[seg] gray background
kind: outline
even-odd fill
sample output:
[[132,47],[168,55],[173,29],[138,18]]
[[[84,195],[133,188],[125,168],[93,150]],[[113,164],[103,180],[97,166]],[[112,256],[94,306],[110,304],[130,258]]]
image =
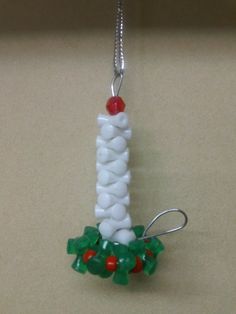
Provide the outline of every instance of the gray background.
[[167,247],[160,260],[159,271],[150,278],[140,275],[133,275],[129,287],[121,287],[88,274],[83,277],[69,268],[73,258],[65,253],[67,238],[81,234],[85,225],[96,225],[93,209],[95,201],[95,138],[97,134],[96,117],[99,112],[105,112],[104,106],[109,94],[109,86],[112,75],[112,64],[114,21],[113,1],[16,1],[0,1],[0,138],[1,142],[0,161],[0,226],[0,312],[4,314],[23,313],[154,313],[233,314],[235,310],[235,264],[236,260],[235,241],[236,204],[235,200],[236,174],[235,170],[236,147],[235,142],[236,120],[236,43],[235,39],[236,7],[235,1],[130,1],[126,1],[126,25],[125,44],[127,72],[122,92],[133,129],[133,138],[130,145],[133,180],[130,188],[132,203],[130,210],[134,224],[147,223],[161,208],[180,207],[187,211],[190,221],[188,227],[182,232],[161,238]]

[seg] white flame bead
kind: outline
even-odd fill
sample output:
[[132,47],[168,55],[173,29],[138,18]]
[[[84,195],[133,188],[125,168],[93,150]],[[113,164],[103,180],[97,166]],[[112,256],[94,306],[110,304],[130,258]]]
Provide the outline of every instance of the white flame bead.
[[102,221],[99,226],[99,230],[103,238],[111,241],[115,241],[126,245],[131,241],[135,239],[135,233],[130,229],[132,226],[132,221],[126,207],[130,202],[128,187],[130,180],[130,172],[128,169],[127,165],[129,158],[129,151],[127,147],[127,142],[131,137],[132,133],[128,123],[128,117],[126,113],[121,112],[115,115],[107,115],[99,114],[97,120],[100,130],[100,134],[97,138],[96,142],[97,152],[97,161],[96,165],[97,175],[97,183],[96,187],[97,195],[97,204],[95,207],[95,216]]

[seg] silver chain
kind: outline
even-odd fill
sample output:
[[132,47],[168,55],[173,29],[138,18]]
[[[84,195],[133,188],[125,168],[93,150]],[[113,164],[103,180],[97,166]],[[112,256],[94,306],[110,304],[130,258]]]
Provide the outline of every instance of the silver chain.
[[125,69],[124,60],[123,41],[124,23],[123,4],[123,0],[117,0],[117,8],[116,21],[115,34],[114,51],[113,66],[114,72],[114,76],[112,80],[111,87],[112,96],[118,96],[122,84],[124,73],[124,67]]

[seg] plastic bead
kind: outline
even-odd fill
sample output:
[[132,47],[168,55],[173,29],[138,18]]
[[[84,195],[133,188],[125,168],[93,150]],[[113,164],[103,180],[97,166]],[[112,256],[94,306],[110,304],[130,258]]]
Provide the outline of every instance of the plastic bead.
[[136,255],[141,254],[142,251],[144,251],[145,245],[145,243],[141,240],[135,240],[129,243],[129,248],[133,253],[134,254]]
[[138,238],[142,236],[144,231],[144,226],[142,225],[139,225],[135,226],[132,228],[136,236],[136,238]]
[[87,264],[88,271],[92,274],[96,274],[95,275],[102,273],[105,269],[104,262],[104,260],[100,258],[102,257],[99,257],[99,255],[97,255],[89,259],[88,263]]
[[96,205],[95,208],[95,214],[96,218],[101,219],[108,218],[112,218],[115,220],[120,221],[124,219],[126,217],[127,213],[125,206],[118,203],[107,209],[103,209]]
[[152,257],[154,256],[153,252],[151,250],[147,249],[146,251],[146,255]]
[[96,146],[99,147],[106,147],[111,149],[118,153],[122,153],[127,147],[127,141],[122,136],[118,136],[113,139],[109,141],[107,141],[103,140],[101,136],[98,136],[96,140]]
[[111,172],[106,170],[101,170],[98,174],[98,180],[99,184],[103,185],[107,186],[106,185],[117,182],[117,181],[122,182],[128,184],[130,183],[131,176],[130,175],[130,171],[128,171],[122,176],[118,176]]
[[146,242],[146,245],[147,249],[151,250],[152,251],[154,256],[156,257],[157,255],[158,254],[164,250],[164,246],[160,240],[155,238],[151,238],[149,242]]
[[108,258],[107,256],[106,263],[106,269],[111,272],[112,272],[116,271],[117,267],[117,261],[118,261],[116,256],[109,256]]
[[97,241],[99,237],[99,232],[97,228],[89,226],[86,226],[84,230],[84,235],[86,235],[90,242],[90,245],[95,244]]
[[106,164],[105,165],[98,162],[96,164],[96,168],[97,172],[101,171],[102,170],[106,170],[110,171],[115,174],[119,176],[123,176],[127,171],[127,163],[126,163],[118,158],[116,161],[110,162]]
[[96,190],[98,194],[105,193],[111,194],[116,196],[117,197],[121,197],[121,198],[125,196],[128,192],[127,184],[126,184],[122,182],[117,182],[113,184],[111,184],[108,186],[102,186],[99,184],[96,185]]
[[[73,243],[73,247],[74,251],[76,251],[77,255],[79,252],[79,254],[83,254],[88,246],[89,246],[90,242],[89,238],[86,236],[84,235],[80,237],[75,239]],[[70,250],[72,246],[72,245],[71,243],[70,246]]]
[[110,140],[118,136],[121,136],[128,140],[131,139],[132,133],[131,129],[127,129],[123,130],[118,128],[114,126],[109,124],[106,124],[102,126],[100,131],[101,135],[104,140]]
[[143,269],[143,264],[141,258],[138,256],[136,256],[136,264],[134,268],[132,270],[133,273],[138,273],[142,271]]
[[122,198],[118,198],[113,195],[106,193],[100,193],[97,200],[99,206],[100,206],[105,209],[106,209],[112,206],[117,203],[122,204],[128,206],[130,203],[130,199],[129,194]]
[[128,283],[128,272],[123,271],[119,271],[117,270],[114,274],[113,278],[113,282],[117,284],[123,285],[127,285]]
[[102,278],[110,278],[108,277],[112,276],[112,272],[111,272],[107,270],[103,270],[100,274],[99,272],[99,276]]
[[109,256],[112,252],[112,248],[113,246],[111,242],[106,240],[100,240],[99,245],[99,249],[101,254],[104,255],[105,253],[105,256]]
[[129,271],[133,269],[135,267],[136,261],[135,257],[129,252],[125,253],[127,254],[123,254],[119,256],[118,265],[118,269],[124,271],[128,270]]
[[128,162],[129,158],[129,152],[127,148],[123,153],[119,154],[115,153],[114,151],[108,148],[104,147],[100,147],[97,151],[97,160],[101,163],[107,163],[107,162],[119,159],[123,160],[124,162]]
[[131,219],[129,214],[126,214],[126,217],[122,220],[120,221],[112,219],[104,219],[99,226],[99,230],[101,234],[102,234],[104,239],[109,239],[114,233],[117,229],[122,229],[118,231],[116,232],[120,234],[119,238],[122,241],[118,241],[119,243],[126,242],[126,238],[131,239],[131,237],[128,230],[125,229],[131,227]]
[[75,240],[77,239],[69,239],[67,243],[67,254],[77,254],[77,249],[75,245]]
[[143,269],[145,274],[150,275],[151,275],[155,272],[157,265],[157,261],[153,257],[147,256],[145,260],[145,264]]
[[87,252],[83,254],[83,262],[86,264],[90,258],[91,258],[97,254],[97,252],[93,250],[88,250]]
[[113,96],[108,99],[106,106],[107,110],[110,114],[111,115],[115,115],[119,113],[119,112],[123,112],[125,109],[125,104],[122,98],[118,96]]
[[108,220],[103,220],[99,226],[99,230],[103,237],[103,239],[108,239],[114,234],[115,230],[115,228],[110,224]]
[[120,230],[119,230],[113,234],[112,239],[114,241],[116,241],[122,244],[127,245],[132,241],[135,239],[135,235],[133,231],[133,230],[122,229]]
[[74,262],[73,261],[72,267],[74,270],[83,274],[86,273],[87,269],[87,267],[83,262],[81,257],[77,256],[77,257]]
[[105,124],[108,123],[119,128],[124,129],[128,128],[128,118],[127,114],[123,112],[119,112],[119,113],[113,116],[103,115],[104,114],[99,114],[97,118],[98,126],[101,127]]

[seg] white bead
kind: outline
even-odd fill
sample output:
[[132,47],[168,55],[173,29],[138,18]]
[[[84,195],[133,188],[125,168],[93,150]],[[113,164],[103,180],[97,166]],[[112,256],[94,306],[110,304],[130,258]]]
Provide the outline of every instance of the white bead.
[[113,138],[118,136],[122,136],[127,139],[130,139],[132,134],[131,131],[131,129],[127,129],[123,131],[122,131],[116,127],[110,124],[104,124],[101,128],[100,133],[103,139],[105,140],[109,140]]
[[103,209],[97,205],[95,207],[95,214],[96,218],[101,219],[107,218],[111,218],[118,221],[122,220],[126,217],[127,211],[124,205],[120,204],[116,204],[111,207],[107,209]]
[[114,205],[109,209],[111,213],[111,218],[115,219],[113,220],[117,220],[119,221],[124,219],[127,213],[127,211],[124,205],[120,204],[116,204]]
[[124,197],[128,192],[127,184],[126,184],[122,182],[117,182],[113,184],[111,184],[109,185],[104,187],[97,183],[96,188],[96,190],[98,194],[105,193],[112,194],[116,196],[117,197]]
[[98,172],[98,182],[102,185],[106,185],[120,181],[121,182],[125,182],[123,183],[129,184],[131,179],[130,171],[128,171],[122,176],[118,176],[109,171],[105,170],[102,170]]
[[98,195],[97,202],[100,207],[106,209],[112,206],[116,203],[122,204],[128,206],[129,206],[130,202],[130,198],[129,194],[122,198],[118,198],[113,195],[106,193],[102,193]]
[[105,165],[97,162],[96,164],[96,168],[97,172],[101,171],[102,170],[107,170],[112,172],[116,174],[117,175],[124,175],[127,171],[127,163],[126,163],[123,161],[118,159],[118,160],[113,161],[106,164]]
[[95,214],[95,217],[98,219],[110,218],[110,210],[108,209],[103,209],[97,205],[96,205],[94,210]]
[[128,127],[128,117],[126,113],[122,112],[119,113],[113,116],[106,115],[100,114],[98,115],[97,120],[99,127],[101,127],[105,124],[108,123],[113,125],[114,126],[124,129]]
[[101,136],[97,136],[96,142],[96,146],[98,147],[102,146],[105,147],[110,148],[115,151],[119,153],[123,152],[127,147],[127,142],[122,136],[118,136],[113,139],[109,141],[107,141],[103,140]]
[[117,231],[112,235],[112,236],[110,240],[116,242],[118,242],[122,244],[127,245],[129,244],[129,242],[133,241],[137,238],[132,230],[122,229]]
[[[103,237],[107,239],[111,237],[114,232],[119,229],[123,229],[130,228],[132,224],[131,219],[129,214],[127,214],[125,218],[121,221],[119,221],[112,219],[104,219],[99,226],[99,230]],[[124,234],[123,237],[124,239]]]
[[109,239],[116,230],[115,229],[109,222],[109,220],[105,220],[107,219],[103,220],[99,226],[99,230],[102,235],[103,239]]
[[120,159],[126,162],[128,162],[129,158],[129,151],[127,148],[126,151],[120,154],[115,153],[114,151],[105,147],[99,147],[97,151],[97,160],[102,163],[107,163],[107,162],[115,160]]
[[120,220],[121,221],[110,218],[112,219],[109,219],[109,222],[116,230],[126,228],[131,228],[132,224],[131,218],[129,214],[127,213],[124,219]]

